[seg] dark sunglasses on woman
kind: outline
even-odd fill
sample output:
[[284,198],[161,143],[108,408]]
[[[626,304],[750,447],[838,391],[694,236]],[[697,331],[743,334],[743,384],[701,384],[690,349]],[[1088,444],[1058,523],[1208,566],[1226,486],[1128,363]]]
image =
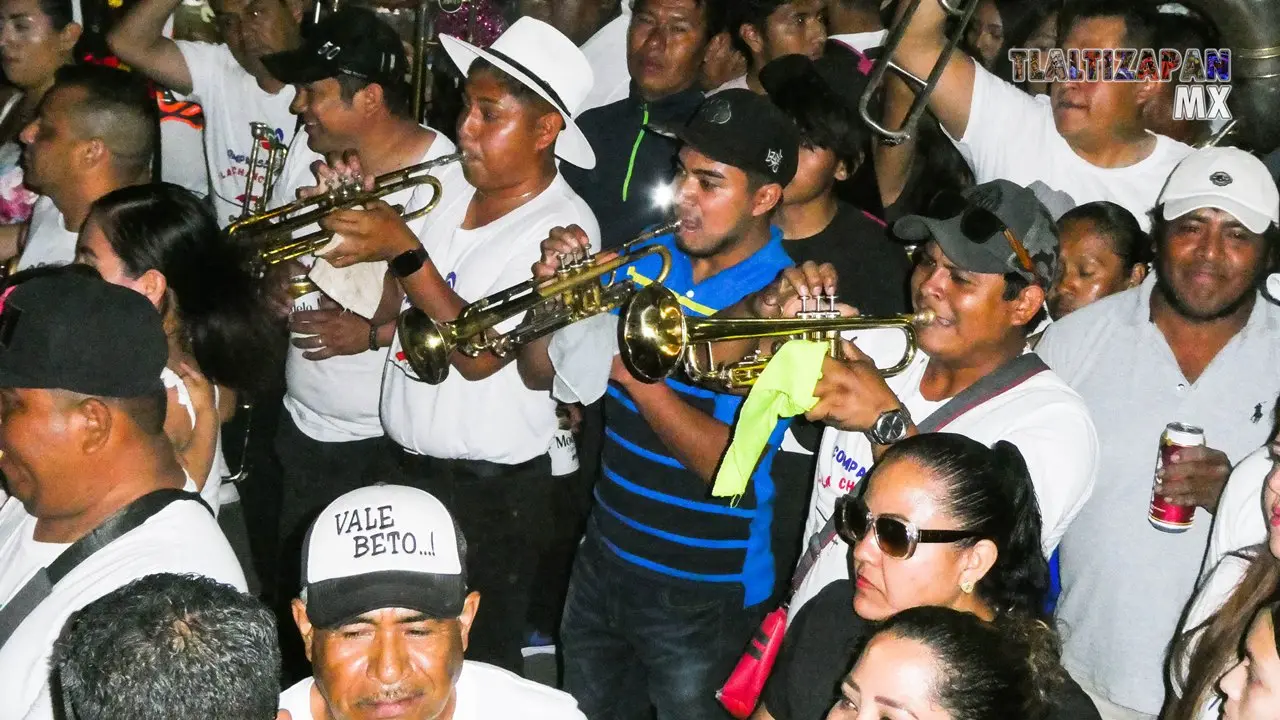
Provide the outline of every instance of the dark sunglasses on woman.
[[921,529],[914,523],[900,516],[888,514],[872,514],[863,499],[846,495],[837,499],[835,505],[836,530],[842,539],[851,546],[856,545],[870,530],[877,545],[884,554],[897,559],[908,559],[912,557],[919,543],[948,543],[982,536],[979,532],[964,530],[941,530]]

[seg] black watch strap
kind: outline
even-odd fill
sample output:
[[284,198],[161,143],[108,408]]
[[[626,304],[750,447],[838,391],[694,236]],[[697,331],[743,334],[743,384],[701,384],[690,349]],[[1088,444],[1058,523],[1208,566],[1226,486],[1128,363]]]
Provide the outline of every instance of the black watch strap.
[[397,278],[405,278],[413,274],[423,267],[429,256],[424,247],[419,247],[402,253],[391,260],[389,264],[392,272]]

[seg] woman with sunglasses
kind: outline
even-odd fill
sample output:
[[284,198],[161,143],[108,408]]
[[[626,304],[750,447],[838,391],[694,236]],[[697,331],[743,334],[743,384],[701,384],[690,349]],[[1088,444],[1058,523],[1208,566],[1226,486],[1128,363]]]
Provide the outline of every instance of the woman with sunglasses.
[[[961,611],[996,624],[1041,620],[1048,583],[1048,567],[1041,548],[1040,515],[1025,462],[1015,445],[1001,440],[992,449],[971,438],[951,433],[933,433],[910,437],[889,447],[868,475],[863,496],[844,495],[836,504],[836,528],[849,547],[849,579],[832,582],[801,608],[792,621],[755,720],[820,720],[829,710],[854,651],[875,625],[910,607],[935,606]],[[1052,711],[1047,717],[1080,720],[1099,717],[1090,700],[1055,662],[1053,668],[1059,690],[1048,703]]]
[[1277,614],[1280,610],[1280,602],[1273,602],[1257,612],[1244,639],[1242,656],[1222,678],[1218,686],[1227,697],[1222,716],[1223,720],[1273,720],[1280,716],[1280,628],[1277,624]]
[[969,613],[938,607],[918,607],[896,614],[874,632],[850,673],[842,679],[839,699],[826,720],[1010,720],[1037,720],[1046,716],[1044,680],[1055,681],[1056,635],[1046,624],[1033,621],[989,623]]

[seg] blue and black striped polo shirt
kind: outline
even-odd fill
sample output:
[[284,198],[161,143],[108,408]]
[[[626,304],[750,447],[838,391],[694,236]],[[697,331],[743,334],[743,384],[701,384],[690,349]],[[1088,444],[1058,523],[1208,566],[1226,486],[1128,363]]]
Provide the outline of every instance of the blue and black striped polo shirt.
[[[596,487],[593,523],[605,545],[621,560],[661,579],[705,585],[709,590],[742,594],[745,608],[760,603],[771,595],[775,574],[770,538],[775,489],[770,476],[772,461],[788,423],[780,423],[741,498],[715,498],[710,495],[710,485],[675,459],[640,414],[625,390],[611,382],[605,398],[605,439],[602,452],[602,478]],[[769,243],[743,262],[694,284],[691,259],[677,248],[671,235],[654,240],[670,249],[673,264],[663,284],[678,294],[687,315],[709,316],[772,282],[781,270],[794,264],[783,249],[781,233],[775,226]],[[732,426],[744,398],[667,379],[666,384],[691,406]],[[629,277],[643,286],[655,280],[661,267],[661,259],[650,255],[625,269]]]

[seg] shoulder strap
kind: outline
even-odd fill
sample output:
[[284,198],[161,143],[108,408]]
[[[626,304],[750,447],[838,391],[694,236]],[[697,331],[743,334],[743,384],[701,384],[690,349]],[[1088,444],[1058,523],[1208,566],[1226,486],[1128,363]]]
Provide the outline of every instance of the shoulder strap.
[[73,543],[45,568],[41,568],[14,596],[0,611],[0,648],[4,645],[17,628],[52,591],[55,585],[80,564],[96,552],[138,527],[173,502],[186,499],[198,502],[212,513],[208,506],[198,494],[177,489],[168,488],[156,490],[140,497],[111,516],[92,531]]
[[[973,408],[1021,384],[1039,373],[1049,369],[1042,359],[1034,353],[1024,353],[1010,360],[951,398],[916,426],[920,433],[937,432]],[[805,553],[801,558],[793,575],[791,591],[792,595],[799,588],[822,552],[837,537],[834,513],[822,527],[809,538]]]

